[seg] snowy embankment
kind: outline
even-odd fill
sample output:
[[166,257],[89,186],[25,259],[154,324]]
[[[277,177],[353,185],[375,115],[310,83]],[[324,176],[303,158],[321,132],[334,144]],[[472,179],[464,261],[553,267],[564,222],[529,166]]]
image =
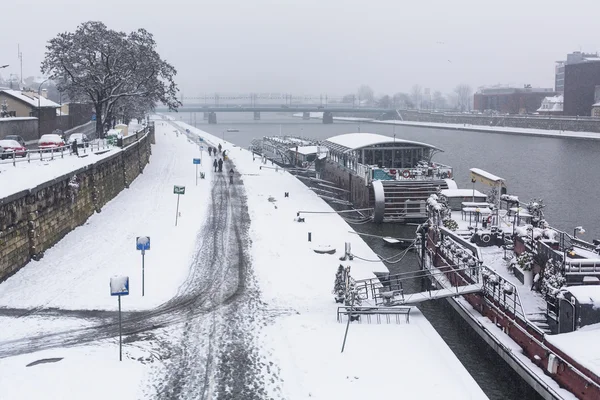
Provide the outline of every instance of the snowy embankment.
[[600,133],[553,130],[535,129],[512,127],[505,127],[478,125],[442,123],[427,122],[405,121],[388,120],[382,121],[373,120],[372,123],[418,127],[423,127],[443,129],[458,130],[480,132],[511,134],[560,138],[568,138],[585,139],[600,140]]
[[[262,298],[270,309],[279,310],[260,334],[261,355],[272,363],[271,369],[279,368],[280,381],[274,381],[268,388],[272,398],[299,399],[351,399],[400,397],[415,399],[480,399],[486,397],[478,386],[431,325],[416,308],[412,309],[409,323],[396,324],[394,317],[391,324],[351,324],[344,353],[340,353],[346,325],[336,322],[337,305],[331,294],[338,265],[351,266],[351,275],[356,279],[375,277],[373,272],[388,270],[363,240],[348,232],[353,229],[337,214],[303,214],[307,222],[294,221],[298,211],[331,212],[331,208],[292,175],[262,163],[249,152],[226,142],[225,147],[241,176],[247,195],[251,222],[252,260],[254,273],[258,280]],[[343,254],[345,242],[351,242],[353,254],[375,262],[338,260]],[[178,121],[180,126],[217,143],[223,143],[220,139]],[[312,249],[322,245],[335,247],[336,255],[318,255]],[[309,231],[313,240],[308,242]]]
[[[190,144],[184,135],[175,136],[173,127],[166,122],[156,121],[156,141],[150,161],[143,172],[131,185],[105,206],[100,214],[95,214],[83,225],[72,231],[53,247],[47,250],[40,261],[33,261],[0,285],[0,307],[19,308],[101,309],[116,310],[116,300],[109,295],[109,278],[114,275],[126,275],[130,277],[130,295],[123,300],[124,310],[150,309],[172,298],[187,275],[198,231],[204,219],[210,181],[210,168],[206,180],[199,180],[195,187],[195,167],[191,160],[199,155],[198,147]],[[151,248],[145,255],[145,296],[141,297],[141,253],[135,249],[136,236],[151,236]],[[177,195],[173,194],[173,185],[186,185],[186,194],[180,197],[180,217],[175,227]],[[91,163],[95,158],[90,156],[82,159],[71,157],[73,163]],[[54,173],[59,175],[68,172],[67,166]]]
[[[88,150],[85,157],[77,157],[69,154],[69,149],[65,149],[63,158],[60,153],[54,153],[54,159],[49,159],[53,156],[49,153],[44,153],[44,159],[40,162],[39,154],[31,155],[36,157],[29,162],[18,159],[15,166],[11,163],[0,163],[0,199],[5,198],[14,194],[37,187],[42,184],[77,170],[91,165],[101,160],[111,156],[121,151],[121,148],[113,147],[107,152],[100,154],[95,154]],[[83,156],[83,149],[79,149],[80,152]]]
[[[118,357],[118,338],[101,336],[92,344],[68,347],[59,342],[52,346],[53,335],[62,338],[84,334],[86,329],[116,321],[117,299],[109,295],[109,278],[114,275],[128,275],[130,279],[130,295],[122,298],[123,312],[153,308],[172,298],[186,278],[198,238],[197,234],[205,218],[211,174],[210,169],[199,168],[208,175],[195,186],[195,169],[191,159],[199,156],[198,146],[191,144],[184,135],[175,135],[173,126],[166,122],[156,121],[156,145],[152,147],[151,161],[140,176],[125,190],[103,208],[102,213],[93,215],[85,225],[74,230],[47,252],[41,261],[29,263],[16,274],[0,285],[0,313],[7,315],[0,317],[0,348],[8,352],[15,343],[41,335],[41,340],[50,342],[50,349],[0,359],[0,399],[68,399],[97,398],[125,399],[144,398],[152,386],[152,376],[161,368],[154,341],[143,341],[143,333],[134,335],[133,340],[124,344],[122,363]],[[141,297],[141,256],[135,249],[135,238],[140,235],[151,236],[151,249],[146,253],[145,276],[145,297]],[[175,228],[176,195],[172,194],[174,184],[186,186],[186,193],[180,199],[181,215]],[[114,313],[104,317],[85,310],[104,309]],[[30,363],[46,359],[57,361],[27,367]],[[154,335],[170,335],[175,331],[171,330]],[[49,310],[50,306],[63,309]]]

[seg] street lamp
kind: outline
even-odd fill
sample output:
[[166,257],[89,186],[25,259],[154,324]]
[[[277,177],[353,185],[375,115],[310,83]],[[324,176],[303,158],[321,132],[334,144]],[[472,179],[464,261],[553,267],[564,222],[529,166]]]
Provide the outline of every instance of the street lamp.
[[41,129],[41,88],[45,82],[46,82],[51,78],[47,78],[39,85],[38,90],[38,107],[37,111],[38,121],[38,139],[41,138],[41,133],[40,135]]
[[584,234],[585,232],[584,228],[582,226],[578,226],[574,228],[574,238],[577,238],[577,233]]

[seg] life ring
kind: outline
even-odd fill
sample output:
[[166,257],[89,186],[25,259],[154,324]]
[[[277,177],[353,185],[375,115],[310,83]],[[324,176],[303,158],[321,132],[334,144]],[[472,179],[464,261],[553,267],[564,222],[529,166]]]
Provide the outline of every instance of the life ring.
[[447,175],[449,179],[452,179],[452,171],[448,171]]
[[491,240],[491,236],[489,234],[485,234],[481,236],[481,238],[482,242],[486,244],[490,242]]
[[487,221],[488,224],[491,224],[492,222],[492,216],[490,216],[492,215],[488,216]]
[[410,176],[410,172],[409,170],[405,170],[402,172],[402,176],[405,178],[409,178]]

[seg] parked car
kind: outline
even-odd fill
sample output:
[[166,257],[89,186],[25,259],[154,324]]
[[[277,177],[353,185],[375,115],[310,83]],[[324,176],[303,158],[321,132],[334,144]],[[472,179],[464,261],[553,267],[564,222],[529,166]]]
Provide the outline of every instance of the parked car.
[[86,134],[82,133],[74,133],[69,136],[68,141],[67,140],[68,145],[72,145],[72,144],[76,139],[78,147],[89,147],[89,145],[90,141]]
[[17,157],[26,157],[27,149],[15,140],[10,140],[4,139],[0,141],[0,145],[3,149],[1,157],[3,158],[12,158],[13,154]]
[[18,142],[22,147],[26,147],[26,144],[24,140],[21,136],[17,135],[8,135],[3,139],[8,140],[14,140]]
[[64,140],[57,134],[46,134],[42,135],[38,142],[38,146],[40,150],[49,150],[65,146]]

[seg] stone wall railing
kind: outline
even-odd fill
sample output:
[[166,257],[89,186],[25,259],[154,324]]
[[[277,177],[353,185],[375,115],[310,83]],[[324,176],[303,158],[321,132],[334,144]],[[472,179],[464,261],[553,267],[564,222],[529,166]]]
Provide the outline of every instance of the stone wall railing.
[[101,211],[103,206],[116,196],[120,191],[129,186],[149,162],[151,151],[151,144],[154,140],[154,125],[150,124],[138,137],[137,140],[119,152],[88,166],[69,173],[31,189],[0,199],[0,281],[4,280],[32,260],[39,260],[47,249],[54,245],[73,229],[85,223],[90,216]]

